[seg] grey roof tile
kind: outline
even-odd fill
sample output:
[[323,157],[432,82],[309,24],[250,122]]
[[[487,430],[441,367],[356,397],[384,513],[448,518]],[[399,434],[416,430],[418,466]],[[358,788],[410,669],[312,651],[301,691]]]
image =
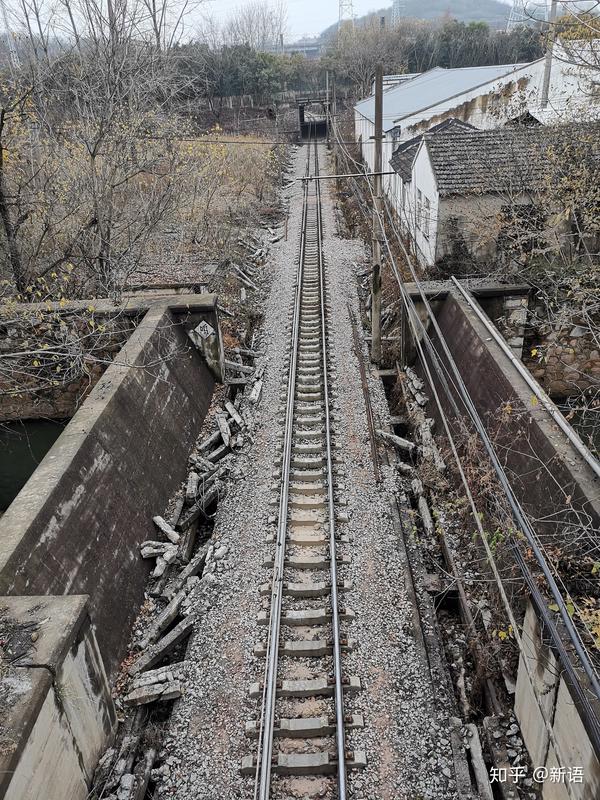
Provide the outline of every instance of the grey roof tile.
[[[412,175],[412,166],[416,155],[423,137],[423,133],[403,143],[395,150],[389,163],[392,167],[402,178],[405,183],[411,181]],[[454,131],[463,131],[476,130],[473,126],[456,118],[450,118],[431,128],[427,133],[439,135]]]
[[[483,131],[475,130],[466,132],[448,131],[445,136],[426,132],[423,137],[433,168],[439,192],[443,195],[504,192],[508,191],[516,193],[540,189],[556,174],[557,153],[579,153],[578,158],[589,157],[593,166],[598,165],[600,180],[600,124],[591,123],[565,126],[509,127]],[[569,165],[564,163],[564,171],[568,173]]]

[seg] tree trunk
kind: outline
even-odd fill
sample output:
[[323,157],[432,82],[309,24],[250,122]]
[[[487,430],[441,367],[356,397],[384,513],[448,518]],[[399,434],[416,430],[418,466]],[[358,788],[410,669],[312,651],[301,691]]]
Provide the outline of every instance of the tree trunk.
[[27,277],[24,272],[17,240],[15,226],[13,223],[6,192],[4,169],[4,150],[2,144],[2,136],[4,128],[5,118],[5,109],[0,110],[0,216],[6,240],[9,261],[13,277],[16,287],[19,292],[23,292],[27,284]]

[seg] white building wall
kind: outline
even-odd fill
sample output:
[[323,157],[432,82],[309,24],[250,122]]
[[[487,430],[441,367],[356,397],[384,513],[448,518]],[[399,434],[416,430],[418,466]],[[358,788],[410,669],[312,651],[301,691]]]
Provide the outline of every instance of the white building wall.
[[426,147],[422,143],[413,164],[412,179],[410,186],[412,197],[411,220],[416,248],[416,254],[420,262],[424,265],[433,265],[435,260],[438,225],[438,215],[439,199],[436,181],[433,170]]
[[[361,143],[361,154],[363,159],[367,165],[370,172],[374,172],[375,166],[375,142],[373,138],[375,134],[374,124],[355,110],[354,114],[355,120],[355,140]],[[384,134],[384,138],[382,144],[382,172],[392,172],[389,162],[392,156],[395,145],[392,133],[389,131]],[[383,193],[390,198],[393,190],[393,175],[383,175],[382,182]]]
[[514,72],[475,88],[397,121],[400,128],[399,141],[405,141],[449,118],[456,117],[480,129],[491,129],[503,126],[510,120],[518,117],[528,111],[544,124],[557,124],[579,121],[600,120],[600,96],[594,84],[599,71],[566,62],[567,56],[557,44],[551,70],[548,105],[542,107],[541,99],[545,60],[541,59],[524,66]]
[[374,140],[370,137],[374,136],[374,124],[369,120],[363,116],[357,111],[355,111],[355,138],[356,142],[360,142],[362,158],[368,166],[370,171],[373,171],[374,157]]

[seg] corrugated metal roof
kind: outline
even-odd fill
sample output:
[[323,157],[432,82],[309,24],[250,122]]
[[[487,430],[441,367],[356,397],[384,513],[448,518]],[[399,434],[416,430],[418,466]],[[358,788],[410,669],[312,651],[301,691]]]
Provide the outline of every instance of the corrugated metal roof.
[[[457,95],[522,68],[526,64],[513,64],[511,65],[501,65],[448,69],[437,67],[398,86],[393,87],[383,92],[383,131],[389,131],[404,118]],[[373,123],[375,99],[371,96],[358,103],[354,109]]]

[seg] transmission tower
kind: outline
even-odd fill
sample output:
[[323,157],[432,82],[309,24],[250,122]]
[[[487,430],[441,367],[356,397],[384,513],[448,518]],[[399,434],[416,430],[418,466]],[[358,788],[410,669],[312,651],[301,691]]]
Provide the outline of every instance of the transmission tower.
[[392,26],[396,26],[400,23],[405,7],[405,2],[402,0],[393,0],[392,13]]
[[339,17],[338,32],[345,25],[349,23],[354,26],[353,0],[339,0]]
[[528,4],[527,0],[514,0],[507,23],[506,30],[508,33],[517,26],[525,24],[530,18],[526,12],[526,7]]
[[5,32],[8,44],[10,59],[10,67],[13,78],[15,77],[15,73],[19,71],[21,64],[16,48],[14,38],[9,23],[6,5],[4,0],[0,0],[0,3]]

